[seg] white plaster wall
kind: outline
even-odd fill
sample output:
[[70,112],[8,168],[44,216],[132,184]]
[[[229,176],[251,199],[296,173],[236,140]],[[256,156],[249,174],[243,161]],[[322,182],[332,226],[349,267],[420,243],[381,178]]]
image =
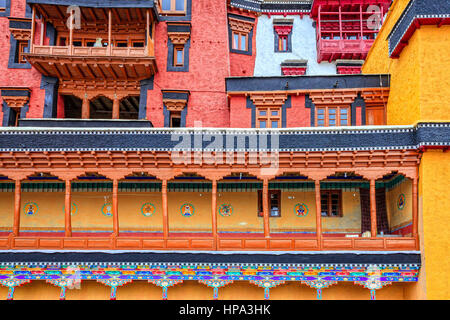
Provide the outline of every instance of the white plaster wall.
[[281,76],[281,63],[286,60],[297,60],[301,59],[308,60],[306,75],[333,75],[337,73],[335,64],[326,62],[318,63],[317,60],[316,35],[316,31],[313,25],[313,20],[308,16],[303,16],[302,20],[299,16],[289,15],[285,19],[294,19],[292,34],[292,52],[286,53],[282,53],[274,52],[274,34],[273,19],[284,19],[282,15],[269,17],[266,15],[261,15],[258,19],[256,38],[256,55],[254,76]]

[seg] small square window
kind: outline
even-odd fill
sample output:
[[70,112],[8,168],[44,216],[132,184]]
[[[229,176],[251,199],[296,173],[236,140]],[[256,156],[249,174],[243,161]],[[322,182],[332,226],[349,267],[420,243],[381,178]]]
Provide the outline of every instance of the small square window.
[[161,0],[160,2],[161,6],[161,10],[165,13],[173,13],[175,14],[184,13],[186,9],[186,0]]
[[232,34],[232,49],[243,51],[246,51],[248,47],[247,40],[248,38],[246,34],[234,32]]
[[19,40],[18,42],[17,40],[16,52],[15,59],[15,63],[23,64],[27,63],[27,60],[25,58],[24,53],[26,53],[28,46],[28,41],[23,40]]
[[174,49],[174,66],[179,67],[184,65],[184,46],[175,46]]
[[[269,216],[272,217],[281,217],[281,190],[269,190],[268,198],[269,202],[268,204],[269,206]],[[262,217],[264,216],[263,211],[263,197],[262,190],[258,190],[258,217]]]
[[181,112],[172,112],[174,111],[170,112],[170,127],[173,128],[177,128],[181,127]]

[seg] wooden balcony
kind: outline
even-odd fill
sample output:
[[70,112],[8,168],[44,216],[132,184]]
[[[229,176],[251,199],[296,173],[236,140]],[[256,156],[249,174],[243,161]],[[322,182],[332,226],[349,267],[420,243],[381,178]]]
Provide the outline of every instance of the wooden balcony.
[[341,250],[350,251],[364,250],[371,251],[413,251],[419,248],[418,239],[411,237],[398,237],[394,238],[388,237],[364,238],[326,237],[321,239],[292,237],[287,234],[269,238],[253,236],[250,234],[244,237],[217,236],[219,238],[199,236],[170,237],[166,238],[162,236],[136,237],[121,236],[117,237],[42,237],[15,237],[11,236],[0,238],[0,250],[35,250],[39,249],[50,250],[141,250],[196,250],[219,251],[333,251]]
[[336,40],[328,39],[319,39],[317,44],[318,52],[318,62],[326,61],[331,62],[338,59],[351,59],[364,60],[367,56],[369,50],[374,42],[374,39],[361,39],[357,40],[347,39]]
[[153,49],[146,47],[141,48],[129,47],[86,47],[64,46],[56,46],[34,45],[30,53],[25,54],[28,61],[39,71],[46,76],[55,77],[61,80],[92,80],[137,81],[149,78],[157,72],[155,57],[153,56]]

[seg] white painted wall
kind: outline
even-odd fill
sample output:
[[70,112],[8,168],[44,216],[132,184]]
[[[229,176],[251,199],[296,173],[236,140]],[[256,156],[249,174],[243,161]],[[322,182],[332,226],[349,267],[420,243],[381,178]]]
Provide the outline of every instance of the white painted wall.
[[286,53],[282,53],[274,52],[274,34],[273,19],[284,19],[282,15],[269,17],[266,15],[261,15],[258,19],[256,38],[256,56],[254,76],[278,76],[282,75],[280,66],[283,61],[288,60],[299,60],[301,59],[308,60],[306,75],[333,75],[337,73],[335,64],[326,62],[317,63],[316,35],[316,31],[313,25],[313,20],[308,16],[303,16],[302,20],[300,16],[288,15],[285,19],[294,19],[292,34],[292,52]]

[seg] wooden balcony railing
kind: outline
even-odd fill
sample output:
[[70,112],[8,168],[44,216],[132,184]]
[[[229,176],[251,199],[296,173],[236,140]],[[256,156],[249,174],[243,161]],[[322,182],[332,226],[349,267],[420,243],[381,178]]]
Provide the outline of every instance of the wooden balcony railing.
[[363,59],[367,56],[367,54],[374,42],[374,39],[360,39],[356,40],[344,39],[337,40],[329,39],[318,39],[318,45],[317,43],[318,51],[319,61],[327,60],[328,57],[333,57],[332,60],[338,59],[349,58],[353,56],[358,56],[358,58]]
[[149,50],[149,48],[144,47],[140,48],[132,47],[92,47],[60,46],[47,46],[35,45],[30,53],[39,55],[60,56],[75,56],[98,57],[106,57],[110,56],[115,57],[148,57],[154,55],[153,50]]
[[202,250],[239,251],[243,250],[254,251],[297,251],[340,250],[395,251],[413,251],[419,248],[418,239],[412,237],[342,238],[324,238],[320,241],[315,238],[297,238],[277,236],[276,238],[268,238],[254,237],[250,236],[243,238],[220,236],[216,239],[212,237],[172,237],[167,238],[161,237],[63,237],[15,237],[11,236],[0,238],[0,250],[27,250],[42,249],[65,250],[121,250],[125,249],[132,250]]

